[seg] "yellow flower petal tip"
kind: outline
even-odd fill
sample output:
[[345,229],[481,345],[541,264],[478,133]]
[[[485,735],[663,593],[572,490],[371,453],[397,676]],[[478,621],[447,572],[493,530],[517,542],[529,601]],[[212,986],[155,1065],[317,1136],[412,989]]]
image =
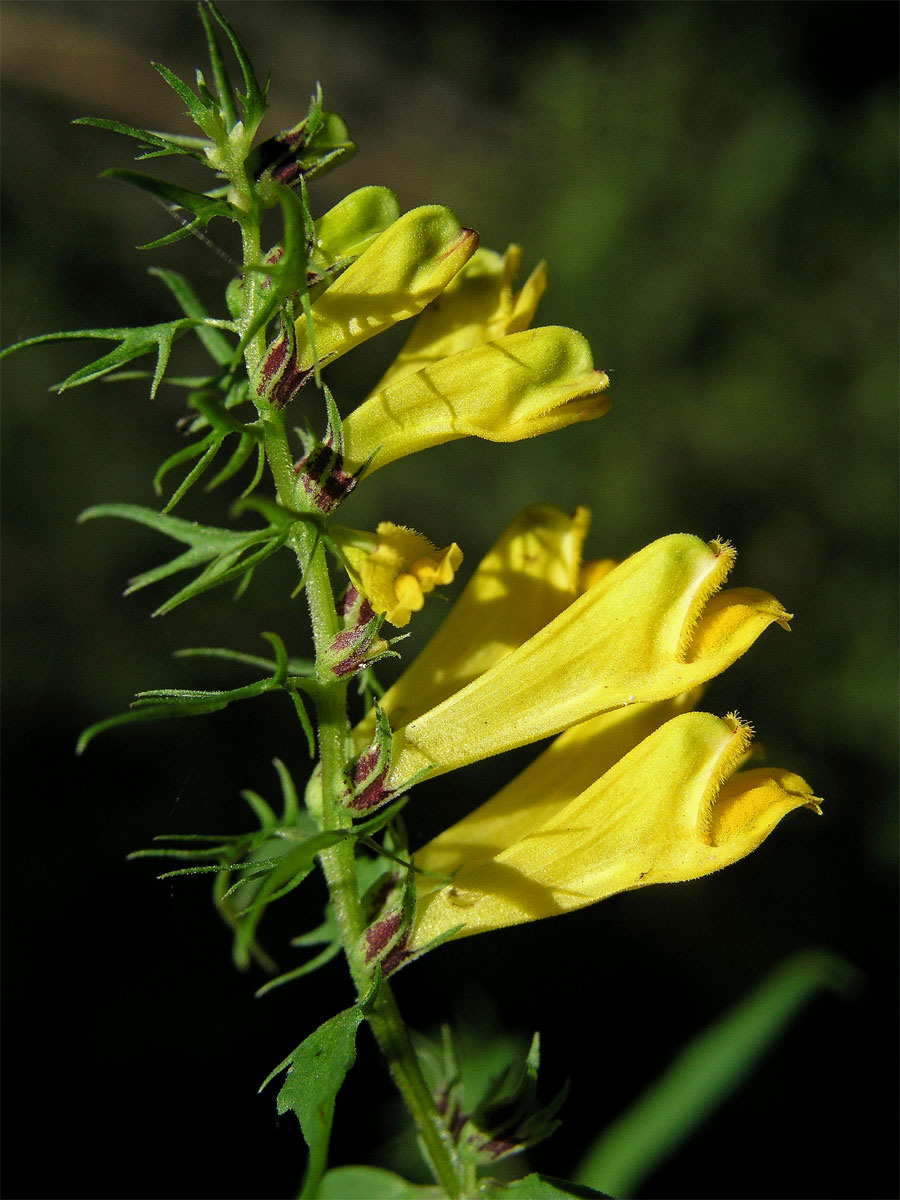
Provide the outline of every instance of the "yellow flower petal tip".
[[820,802],[803,778],[775,767],[738,771],[752,737],[750,727],[731,714],[723,720],[710,714],[688,712],[671,718],[627,752],[592,784],[569,800],[539,814],[534,822],[513,822],[506,838],[501,823],[480,817],[481,809],[447,831],[414,856],[418,867],[455,872],[453,884],[420,897],[408,947],[414,951],[464,922],[458,937],[549,916],[587,905],[620,892],[656,883],[690,881],[732,864],[756,849],[787,813],[801,807],[820,813]]
[[371,395],[343,421],[344,469],[355,472],[371,459],[370,472],[415,452],[464,437],[477,437],[496,442],[510,442],[529,438],[602,416],[611,406],[605,392],[610,383],[606,372],[595,370],[589,345],[583,335],[562,327],[542,327],[513,333],[445,357],[412,373],[406,374]]
[[424,597],[438,586],[450,584],[463,559],[462,551],[456,543],[438,551],[423,535],[411,529],[388,522],[380,522],[374,535],[335,526],[331,532],[343,552],[352,582],[359,592],[366,597],[375,613],[385,613],[387,620],[397,627],[406,627],[413,612],[419,612],[424,606]]
[[619,560],[610,558],[593,560],[583,564],[579,573],[579,592],[587,591],[592,586],[597,583],[619,564]]

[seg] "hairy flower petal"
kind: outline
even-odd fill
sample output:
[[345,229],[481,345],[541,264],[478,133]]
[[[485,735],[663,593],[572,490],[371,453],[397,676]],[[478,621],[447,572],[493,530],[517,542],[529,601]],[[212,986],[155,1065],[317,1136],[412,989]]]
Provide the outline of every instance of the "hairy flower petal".
[[356,471],[374,455],[369,471],[376,470],[397,459],[443,443],[470,436],[501,442],[521,440],[603,415],[611,405],[604,393],[609,383],[606,373],[594,369],[590,347],[582,335],[563,327],[540,327],[499,338],[445,358],[373,394],[346,417],[343,426],[346,469]]
[[699,687],[681,696],[653,703],[632,705],[599,715],[564,732],[501,791],[415,854],[417,867],[449,875],[489,859],[513,843],[532,834],[564,808],[652,732],[674,716],[692,709],[704,691]]
[[[803,806],[819,812],[819,803],[804,780],[780,769],[759,769],[733,775],[745,754],[750,731],[732,716],[723,720],[708,713],[686,713],[670,720],[636,746],[590,786],[536,826],[522,833],[481,829],[474,815],[440,836],[460,866],[452,885],[421,898],[408,945],[412,952],[464,922],[461,936],[562,913],[650,883],[685,881],[703,876],[737,861],[757,847],[788,812]],[[418,865],[448,860],[428,847],[415,858]]]
[[788,615],[773,597],[761,591],[740,588],[709,600],[721,586],[735,557],[733,549],[720,542],[707,543],[690,535],[673,535],[656,541],[609,572],[529,640],[473,682],[395,733],[391,782],[393,788],[430,765],[436,774],[560,732],[600,713],[629,704],[662,700],[686,692],[725,670],[774,621],[785,625]]
[[456,542],[439,551],[422,535],[411,529],[388,522],[380,522],[375,536],[335,526],[331,532],[343,552],[353,584],[361,594],[366,597],[375,613],[385,613],[388,621],[398,627],[407,625],[412,613],[422,610],[424,597],[437,587],[450,583],[463,558],[462,552]]

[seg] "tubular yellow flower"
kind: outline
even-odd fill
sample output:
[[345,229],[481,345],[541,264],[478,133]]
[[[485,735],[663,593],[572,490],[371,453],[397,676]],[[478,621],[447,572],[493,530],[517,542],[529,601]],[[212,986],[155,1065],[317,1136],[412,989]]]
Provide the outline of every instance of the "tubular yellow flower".
[[[408,723],[488,670],[559,614],[577,595],[582,546],[590,524],[589,510],[580,507],[571,515],[551,505],[535,505],[525,509],[514,519],[479,564],[469,582],[432,638],[381,700],[380,705],[395,727]],[[370,713],[353,731],[357,749],[362,749],[374,737],[374,713]]]
[[610,381],[605,373],[595,369],[587,340],[573,330],[549,326],[512,334],[455,354],[402,378],[372,395],[348,415],[343,424],[345,468],[356,472],[377,451],[369,470],[376,470],[399,458],[461,437],[474,436],[503,443],[531,437],[602,415],[611,407],[604,393]]
[[656,541],[609,572],[529,640],[473,682],[394,733],[390,787],[395,788],[430,765],[434,775],[551,735],[596,715],[629,704],[662,700],[686,692],[720,673],[748,649],[773,621],[786,627],[789,616],[772,596],[754,589],[733,589],[716,596],[736,556],[732,548],[718,541],[708,544],[691,535],[673,535]]
[[540,262],[517,295],[512,290],[520,268],[522,253],[520,247],[511,244],[504,255],[480,247],[441,294],[422,313],[397,358],[373,391],[377,392],[441,359],[508,334],[528,329],[547,284],[546,264]]
[[[445,288],[478,247],[478,237],[474,231],[462,228],[451,210],[436,204],[413,209],[390,225],[313,303],[312,312],[316,351],[321,362],[330,361],[398,322],[416,315]],[[311,370],[313,361],[305,315],[295,321],[299,372]]]
[[[421,868],[457,871],[452,885],[420,898],[407,949],[414,952],[460,924],[462,936],[553,915],[647,884],[695,879],[736,862],[757,847],[787,813],[802,806],[820,812],[818,801],[805,781],[787,771],[764,768],[733,774],[745,757],[751,730],[732,716],[722,719],[706,713],[688,713],[672,718],[630,750],[580,795],[575,782],[566,798],[564,776],[559,776],[552,805],[534,803],[536,792],[527,772],[497,796],[414,856]],[[568,746],[568,762],[585,766],[577,747]],[[509,825],[498,819],[504,813],[516,815]]]
[[367,598],[375,613],[385,613],[388,621],[399,628],[408,624],[412,612],[419,612],[424,605],[424,597],[436,587],[450,583],[464,556],[457,543],[439,551],[422,535],[411,529],[381,521],[375,535],[338,526],[332,528],[331,533],[343,552],[351,578],[359,593]]

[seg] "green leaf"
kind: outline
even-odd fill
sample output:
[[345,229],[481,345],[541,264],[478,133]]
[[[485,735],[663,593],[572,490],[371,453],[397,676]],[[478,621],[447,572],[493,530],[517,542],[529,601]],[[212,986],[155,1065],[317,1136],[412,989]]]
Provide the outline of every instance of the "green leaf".
[[205,162],[206,158],[203,148],[210,144],[206,139],[188,138],[141,129],[119,121],[102,118],[85,117],[73,120],[73,124],[91,126],[115,132],[139,140],[146,149],[146,153],[138,156],[139,159],[172,155],[188,155]]
[[233,328],[232,322],[215,321],[209,318],[182,318],[175,321],[146,327],[95,329],[56,332],[27,339],[6,348],[0,354],[0,358],[26,347],[52,341],[95,339],[119,341],[121,346],[83,367],[55,386],[59,393],[69,388],[82,385],[110,373],[130,361],[152,351],[157,352],[157,362],[150,393],[153,398],[163,377],[174,342],[186,333],[200,325]]
[[[204,322],[208,319],[208,313],[184,276],[173,270],[151,267],[149,273],[158,278],[167,286],[186,316]],[[196,328],[197,336],[216,363],[222,366],[229,366],[234,352],[233,347],[218,329],[200,323]]]
[[339,940],[329,944],[326,948],[313,958],[300,966],[285,973],[266,983],[255,992],[255,997],[260,998],[274,989],[311,973],[330,962],[342,952],[342,946]]
[[744,1080],[808,1000],[820,990],[848,993],[859,978],[858,972],[841,958],[827,952],[809,951],[793,956],[781,964],[765,981],[686,1046],[668,1068],[599,1138],[578,1168],[577,1176],[582,1182],[601,1185],[618,1197],[632,1196],[652,1170],[690,1136]]
[[207,42],[210,61],[221,113],[229,132],[234,126],[238,119],[228,73],[207,8],[200,4],[199,12]]
[[324,1176],[317,1193],[318,1200],[444,1200],[445,1192],[441,1187],[411,1183],[389,1171],[378,1168],[362,1166],[346,1166],[331,1170]]
[[80,754],[97,734],[107,729],[131,722],[178,717],[201,715],[221,710],[236,701],[252,698],[284,688],[286,680],[286,654],[281,641],[271,634],[263,634],[276,648],[275,675],[242,687],[225,691],[207,691],[183,689],[157,689],[140,693],[135,697],[130,710],[95,723],[82,733],[77,745],[76,753]]
[[607,1198],[607,1194],[584,1185],[541,1174],[532,1174],[518,1180],[505,1184],[490,1180],[483,1180],[481,1186],[481,1196],[486,1200],[559,1200],[566,1197],[574,1197],[580,1200],[593,1200]]
[[268,80],[264,88],[260,87],[248,57],[232,26],[213,3],[209,3],[208,8],[228,37],[241,69],[246,91],[245,95],[237,94],[244,110],[244,124],[252,135],[266,111],[266,96],[268,89]]
[[173,689],[139,693],[129,711],[106,718],[92,725],[81,734],[75,752],[80,755],[87,746],[100,732],[125,724],[142,721],[204,715],[219,711],[234,702],[255,697],[277,689],[279,685],[271,678],[244,687],[227,691],[190,692]]
[[217,107],[201,99],[173,72],[161,63],[153,61],[152,65],[169,85],[184,102],[192,119],[210,139],[217,143],[221,142],[226,134],[226,131]]
[[188,545],[190,549],[172,559],[133,578],[125,591],[126,596],[183,570],[207,564],[199,574],[154,611],[153,616],[165,614],[187,600],[244,574],[284,545],[289,535],[290,526],[286,521],[281,528],[269,527],[243,532],[204,526],[136,505],[113,503],[91,507],[80,515],[79,522],[103,516],[111,516],[137,521]]
[[[197,219],[190,227],[195,228],[199,225],[206,226],[214,217],[223,217],[234,220],[238,219],[237,210],[225,199],[193,191],[139,172],[118,168],[110,168],[102,173],[102,177],[116,179],[142,189],[172,205],[194,213]],[[163,239],[154,243],[148,243],[141,247],[145,249],[165,243]],[[178,231],[178,236],[184,236],[184,230]]]
[[[275,661],[258,656],[251,655],[224,648],[212,647],[199,647],[180,650],[175,652],[175,657],[212,657],[256,667],[266,670],[275,671]],[[315,674],[315,663],[311,660],[300,659],[291,657],[288,661],[288,672],[290,676],[309,676]]]
[[277,1110],[280,1116],[291,1110],[300,1122],[301,1130],[309,1148],[309,1164],[302,1196],[314,1196],[326,1168],[328,1147],[336,1097],[356,1056],[355,1040],[357,1030],[363,1019],[363,1013],[359,1006],[354,1006],[333,1017],[302,1042],[265,1080],[260,1091],[283,1070],[287,1072],[277,1098]]

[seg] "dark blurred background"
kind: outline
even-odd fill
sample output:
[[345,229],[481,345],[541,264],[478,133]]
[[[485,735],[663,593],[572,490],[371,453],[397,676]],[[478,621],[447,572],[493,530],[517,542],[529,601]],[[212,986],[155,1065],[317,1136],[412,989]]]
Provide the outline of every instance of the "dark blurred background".
[[[592,555],[624,555],[668,531],[729,536],[741,552],[732,583],[768,588],[797,616],[790,636],[776,629],[710,689],[704,707],[751,718],[773,762],[802,772],[826,800],[823,819],[795,813],[752,858],[706,881],[633,893],[567,917],[445,946],[396,980],[409,1021],[426,1032],[449,1020],[543,1036],[548,1091],[573,1078],[562,1131],[530,1155],[531,1168],[566,1176],[592,1139],[691,1037],[793,950],[822,945],[846,957],[867,979],[856,999],[817,998],[740,1092],[644,1185],[643,1195],[673,1197],[884,1197],[896,1195],[897,309],[896,6],[882,3],[672,4],[224,3],[260,73],[273,69],[269,134],[300,119],[317,78],[361,147],[356,159],[312,189],[317,212],[365,182],[392,186],[404,206],[446,202],[495,249],[520,242],[528,269],[544,256],[552,275],[539,320],[582,329],[612,379],[613,411],[600,422],[513,447],[460,442],[381,471],[345,507],[347,523],[392,519],[464,547],[470,568],[517,510],[538,499],[593,508]],[[238,608],[224,589],[151,622],[164,590],[120,599],[127,577],[163,559],[169,547],[150,531],[113,521],[74,525],[80,509],[107,500],[153,505],[152,470],[174,447],[182,394],[165,389],[150,403],[144,384],[94,385],[58,397],[48,390],[100,344],[68,344],[23,352],[4,367],[4,640],[7,1196],[293,1196],[303,1168],[300,1132],[255,1090],[269,1069],[351,996],[339,967],[254,1001],[261,978],[238,976],[203,880],[155,883],[150,865],[124,861],[156,833],[237,830],[248,824],[239,789],[275,796],[275,753],[302,779],[309,766],[290,705],[270,696],[215,716],[113,731],[75,760],[77,733],[149,686],[236,686],[247,674],[170,659],[177,647],[214,644],[260,653],[259,631],[274,628],[302,654],[304,619],[288,557],[262,568]],[[176,309],[146,265],[184,270],[218,313],[230,267],[199,241],[144,254],[133,247],[169,231],[165,212],[98,171],[131,164],[132,143],[69,122],[88,114],[189,133],[181,105],[148,64],[160,60],[188,78],[204,57],[201,30],[191,3],[7,3],[3,5],[3,344],[50,330],[171,320]],[[364,1035],[358,1064],[338,1102],[334,1157],[417,1170],[401,1138],[390,1088]],[[508,762],[454,774],[409,807],[413,842],[422,842],[497,786]],[[261,932],[285,969],[301,961],[284,940],[317,924],[322,898],[316,882],[284,902]],[[330,380],[345,410],[364,394],[397,344],[388,335],[340,363]],[[221,520],[220,494],[186,500],[181,515]],[[413,650],[443,613],[435,600],[408,644]],[[211,235],[228,255],[237,249],[214,223]],[[182,343],[175,370],[196,364]]]

